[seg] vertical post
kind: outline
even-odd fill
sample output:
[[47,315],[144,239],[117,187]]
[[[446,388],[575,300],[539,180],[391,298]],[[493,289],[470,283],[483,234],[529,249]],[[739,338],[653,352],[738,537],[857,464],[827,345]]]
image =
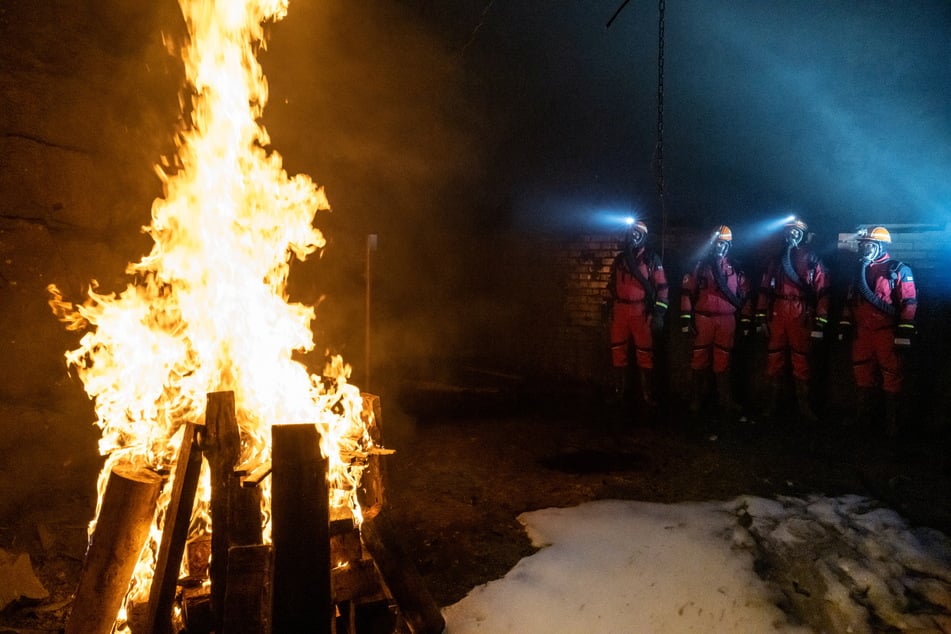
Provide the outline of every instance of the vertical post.
[[210,572],[212,605],[217,631],[222,629],[227,575],[228,551],[233,546],[260,544],[263,540],[259,489],[242,487],[239,476],[233,472],[240,456],[240,435],[236,420],[234,392],[228,391],[208,393],[205,421],[205,432],[201,441],[201,448],[209,463],[211,484],[212,543]]
[[[366,514],[374,508],[382,508],[384,501],[383,473],[384,463],[381,456],[377,454],[371,454],[367,460],[367,466],[363,473],[357,493],[357,499]],[[382,435],[382,410],[379,396],[365,392],[361,392],[363,408],[361,418],[374,444],[380,447],[384,446]]]
[[71,613],[65,629],[66,634],[108,634],[112,632],[124,597],[128,590],[134,569],[149,532],[162,483],[161,477],[152,471],[136,468],[128,464],[117,464],[112,470],[108,479],[95,529],[88,547]]
[[282,424],[272,426],[272,537],[274,549],[273,588],[273,634],[329,634],[335,624],[331,590],[330,524],[329,519],[328,460],[321,455],[319,444],[320,435],[315,424]]
[[377,249],[378,241],[378,237],[375,233],[367,235],[365,262],[365,343],[364,377],[363,390],[369,390],[370,385],[371,367],[371,347],[370,343],[371,331],[371,294],[372,252]]

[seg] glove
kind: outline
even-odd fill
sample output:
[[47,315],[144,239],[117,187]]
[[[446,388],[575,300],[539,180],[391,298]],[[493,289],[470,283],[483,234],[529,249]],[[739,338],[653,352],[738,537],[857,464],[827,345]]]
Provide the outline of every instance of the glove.
[[838,325],[837,339],[841,342],[847,342],[852,340],[854,335],[854,328],[852,323],[847,320],[841,320]]
[[815,316],[811,334],[812,339],[823,339],[825,330],[828,322],[827,318],[823,316]]
[[681,333],[686,334],[695,334],[695,328],[692,314],[686,313],[680,314],[680,329]]
[[658,334],[662,332],[664,328],[664,323],[666,310],[663,306],[655,305],[652,315],[651,322],[651,328],[654,333]]
[[739,320],[739,328],[740,332],[743,337],[749,337],[753,332],[753,324],[751,318],[747,317],[741,317]]
[[898,349],[910,349],[917,334],[915,325],[910,323],[900,323],[896,329],[895,333],[894,344]]
[[768,329],[767,318],[766,313],[756,313],[754,317],[755,331],[756,333],[768,336]]

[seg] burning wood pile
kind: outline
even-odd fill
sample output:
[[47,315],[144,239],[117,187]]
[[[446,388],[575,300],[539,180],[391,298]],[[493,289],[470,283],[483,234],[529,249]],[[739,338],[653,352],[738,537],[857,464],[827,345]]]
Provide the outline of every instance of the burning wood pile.
[[383,508],[378,401],[348,383],[351,367],[333,355],[321,375],[311,374],[294,356],[313,350],[313,306],[289,302],[286,288],[292,258],[303,260],[326,244],[313,222],[317,211],[330,209],[323,191],[305,175],[288,176],[261,123],[268,88],[255,54],[264,47],[264,24],[284,18],[288,0],[180,0],[188,40],[168,47],[180,50],[187,81],[176,153],[157,168],[165,194],[154,201],[148,233],[155,243],[149,254],[126,269],[133,279],[121,294],[98,293],[94,282],[81,306],[67,302],[53,285],[51,307],[70,329],[84,332],[78,347],[65,355],[95,404],[101,451],[107,458],[99,479],[99,500],[81,580],[66,632],[171,632],[180,624],[190,632],[329,632],[339,625],[354,633],[357,605],[384,599],[399,612],[397,621],[413,632],[441,632],[443,621],[410,562],[401,554]]
[[[89,545],[66,634],[112,633],[118,613],[124,612],[124,624],[134,632],[200,634],[210,632],[261,634],[285,632],[359,632],[358,615],[361,605],[385,606],[393,632],[436,633],[443,631],[444,620],[410,559],[401,550],[383,506],[382,451],[369,454],[358,496],[365,515],[361,526],[331,510],[327,479],[328,460],[320,455],[317,426],[302,424],[277,425],[272,428],[272,463],[251,472],[236,465],[239,441],[232,392],[209,393],[204,425],[186,424],[170,486],[161,473],[118,463],[110,473],[96,527]],[[127,589],[149,530],[163,483],[171,488],[148,600],[123,609]],[[188,529],[204,460],[211,471],[211,521],[215,528],[210,538],[188,539]],[[264,545],[260,509],[262,481],[272,479],[272,543]],[[379,440],[380,407],[377,396],[363,394],[371,434]]]

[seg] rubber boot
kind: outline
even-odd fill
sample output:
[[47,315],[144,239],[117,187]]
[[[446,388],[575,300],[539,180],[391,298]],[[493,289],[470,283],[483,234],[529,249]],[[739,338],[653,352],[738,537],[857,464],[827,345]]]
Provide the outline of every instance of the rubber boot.
[[627,387],[627,367],[612,367],[611,370],[608,400],[609,403],[616,404],[623,402]]
[[644,403],[650,408],[654,408],[657,406],[657,402],[655,398],[655,388],[653,380],[653,370],[646,368],[639,368],[642,396]]
[[689,410],[692,417],[697,418],[701,412],[702,406],[706,399],[706,373],[702,370],[691,370],[691,392],[689,404]]
[[774,419],[779,411],[780,399],[782,391],[782,384],[780,380],[776,378],[769,378],[767,388],[766,406],[764,412],[765,419]]
[[861,387],[857,389],[856,402],[855,423],[860,424],[864,421],[875,420],[874,406],[875,396],[875,388]]
[[885,413],[885,434],[888,439],[896,439],[899,435],[900,428],[899,423],[899,405],[898,394],[889,392],[884,393]]
[[814,423],[818,422],[818,418],[812,407],[810,393],[810,388],[808,382],[803,380],[796,380],[796,390],[797,402],[800,415],[809,423]]
[[734,400],[732,392],[732,384],[729,372],[715,372],[715,381],[719,408],[722,416],[726,421],[734,421],[739,418],[741,408],[738,403]]

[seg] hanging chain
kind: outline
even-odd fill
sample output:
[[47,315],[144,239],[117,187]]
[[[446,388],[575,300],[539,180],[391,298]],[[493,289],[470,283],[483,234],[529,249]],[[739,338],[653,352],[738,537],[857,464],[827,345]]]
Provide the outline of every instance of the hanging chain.
[[664,41],[665,19],[665,0],[659,0],[658,43],[658,72],[657,95],[657,135],[655,151],[655,164],[657,189],[660,200],[662,217],[661,246],[661,257],[663,258],[665,249],[667,229],[667,212],[666,208],[663,158],[664,104]]
[[[663,257],[667,230],[667,214],[665,198],[665,188],[663,164],[664,94],[664,60],[665,0],[659,0],[658,45],[657,115],[657,135],[653,161],[653,167],[659,199],[660,197],[662,220],[661,243],[661,257]],[[606,24],[606,28],[610,28],[611,25],[630,0],[624,0]]]
[[658,52],[657,111],[657,135],[655,151],[655,165],[658,193],[663,197],[664,189],[663,156],[663,140],[664,124],[663,120],[664,110],[664,41],[665,19],[665,0],[659,0]]
[[483,8],[478,22],[472,30],[468,39],[460,51],[460,57],[465,56],[465,54],[476,38],[479,31],[485,23],[486,17],[493,5],[495,0],[488,0],[488,1]]

